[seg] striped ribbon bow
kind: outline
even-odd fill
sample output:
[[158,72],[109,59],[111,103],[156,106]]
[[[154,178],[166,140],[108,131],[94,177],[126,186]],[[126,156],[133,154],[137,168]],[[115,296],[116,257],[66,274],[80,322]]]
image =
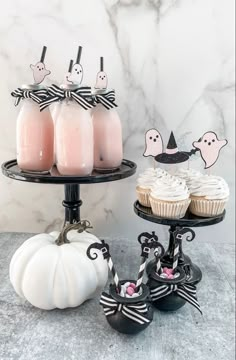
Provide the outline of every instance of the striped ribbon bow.
[[39,104],[42,100],[47,98],[48,94],[46,89],[30,90],[18,88],[17,89],[11,92],[11,95],[16,98],[15,102],[15,106],[17,106],[21,100],[25,98],[29,98]]
[[115,107],[117,107],[117,104],[115,104],[115,92],[116,91],[112,90],[105,93],[97,94],[95,96],[95,103],[101,103],[105,108],[109,110]]
[[154,288],[150,290],[150,294],[152,301],[155,301],[168,295],[172,293],[172,292],[176,292],[180,297],[184,299],[196,308],[202,314],[199,303],[198,302],[196,294],[196,288],[194,285],[186,284],[179,285],[175,284],[171,284],[167,285],[165,284],[158,287]]
[[121,312],[124,316],[142,325],[146,323],[150,323],[150,320],[144,315],[146,315],[148,311],[147,306],[145,303],[138,303],[133,305],[129,304],[130,305],[121,304],[119,303],[115,300],[109,295],[104,292],[103,292],[101,296],[100,303],[103,307],[105,315],[107,316],[115,314],[117,311]]
[[86,110],[93,108],[93,104],[91,92],[91,87],[86,86],[77,88],[78,89],[63,89],[54,84],[47,89],[48,93],[48,98],[40,102],[40,111],[41,111],[54,102],[58,101],[59,100],[69,99],[73,99]]

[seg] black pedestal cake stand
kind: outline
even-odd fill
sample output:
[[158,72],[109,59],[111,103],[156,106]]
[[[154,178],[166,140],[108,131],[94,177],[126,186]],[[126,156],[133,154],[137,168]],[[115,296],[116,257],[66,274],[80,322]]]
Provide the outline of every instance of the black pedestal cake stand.
[[[143,207],[137,200],[134,204],[134,210],[137,215],[142,218],[148,221],[163,225],[166,225],[170,227],[169,230],[170,235],[168,248],[162,260],[163,265],[166,266],[173,262],[173,258],[174,248],[175,247],[173,233],[176,229],[180,229],[186,227],[190,228],[195,227],[200,227],[214,225],[224,220],[225,214],[225,210],[222,214],[212,217],[205,218],[196,216],[188,212],[187,212],[184,218],[178,219],[171,219],[158,217],[153,214],[151,208]],[[182,240],[180,243],[178,265],[182,267],[185,271],[187,278],[187,282],[195,285],[201,281],[202,277],[202,273],[200,269],[197,265],[193,263],[189,257],[183,253],[182,246]],[[152,260],[147,267],[147,273],[149,274],[153,269],[154,264],[156,260]]]
[[64,184],[65,194],[65,198],[62,203],[65,208],[65,223],[69,223],[71,224],[80,221],[80,208],[82,204],[82,200],[80,198],[80,184],[91,184],[115,181],[126,178],[133,175],[136,171],[136,164],[131,161],[123,159],[121,166],[115,170],[103,173],[95,171],[89,176],[66,176],[60,175],[56,167],[53,167],[50,172],[46,173],[27,172],[20,169],[17,164],[17,160],[11,160],[2,164],[2,171],[4,175],[12,179],[27,182],[45,184]]

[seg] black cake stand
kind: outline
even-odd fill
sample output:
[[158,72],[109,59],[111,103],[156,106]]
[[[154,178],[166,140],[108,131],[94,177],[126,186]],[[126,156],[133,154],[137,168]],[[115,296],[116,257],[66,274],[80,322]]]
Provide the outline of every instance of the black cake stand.
[[80,221],[80,208],[82,204],[82,200],[80,198],[80,184],[91,184],[115,181],[126,178],[133,175],[136,171],[137,165],[131,161],[123,159],[121,166],[113,171],[107,171],[104,173],[93,171],[90,176],[66,176],[60,175],[56,167],[53,167],[50,172],[46,173],[27,172],[20,169],[17,164],[17,160],[13,159],[2,164],[2,171],[5,176],[15,180],[43,184],[63,184],[65,191],[65,198],[62,203],[65,209],[65,223],[69,223],[71,224]]
[[[195,216],[189,212],[187,212],[184,218],[178,219],[174,219],[162,218],[157,216],[153,214],[151,208],[143,207],[137,200],[134,204],[134,210],[137,215],[142,218],[148,221],[159,224],[169,226],[169,231],[170,235],[168,248],[162,260],[164,266],[169,264],[173,262],[173,255],[175,246],[173,232],[177,229],[184,228],[201,227],[213,225],[223,221],[226,212],[225,211],[221,214],[213,217],[204,218]],[[191,283],[195,285],[201,281],[202,277],[202,273],[200,269],[197,265],[193,263],[189,257],[183,253],[182,246],[182,241],[180,241],[179,256],[178,264],[183,267],[186,273],[187,277],[187,282]],[[149,274],[153,268],[155,261],[156,260],[152,260],[147,267],[147,273]]]

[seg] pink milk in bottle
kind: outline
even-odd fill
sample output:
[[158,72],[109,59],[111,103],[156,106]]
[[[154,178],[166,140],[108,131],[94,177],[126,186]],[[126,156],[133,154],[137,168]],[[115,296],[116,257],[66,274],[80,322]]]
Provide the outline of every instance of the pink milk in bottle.
[[94,133],[94,168],[98,170],[111,170],[119,167],[121,164],[123,156],[122,135],[122,131],[121,124],[119,116],[117,112],[114,108],[107,110],[103,105],[99,103],[93,110],[92,114]]
[[54,164],[58,163],[57,162],[56,153],[56,125],[57,119],[59,115],[61,108],[61,103],[60,101],[56,103],[51,113],[52,115],[52,117],[54,125],[54,130],[55,128],[54,135]]
[[[58,172],[63,175],[69,175],[86,176],[90,175],[93,169],[93,126],[90,111],[85,109],[72,99],[66,99],[62,101],[60,111],[56,120],[56,155]],[[79,87],[76,85],[66,85],[63,87],[72,90]]]
[[[22,102],[22,107],[17,119],[17,159],[18,165],[22,170],[40,172],[49,171],[53,165],[54,159],[54,130],[53,121],[49,109],[47,108],[40,112],[39,105],[31,99],[24,99]],[[32,90],[40,88],[38,85],[32,85],[27,87],[27,89]]]

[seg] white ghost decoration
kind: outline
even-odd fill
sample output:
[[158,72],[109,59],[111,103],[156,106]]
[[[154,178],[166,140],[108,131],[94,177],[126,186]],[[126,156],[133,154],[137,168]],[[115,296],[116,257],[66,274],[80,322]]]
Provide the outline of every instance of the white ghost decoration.
[[107,75],[104,71],[100,71],[99,73],[98,71],[95,87],[95,89],[106,89],[108,85],[108,80]]
[[144,153],[143,156],[148,157],[148,156],[152,156],[154,157],[162,153],[163,153],[163,142],[161,134],[155,129],[151,129],[146,132],[145,137],[146,148]]
[[83,70],[82,65],[77,63],[73,65],[71,73],[67,76],[67,80],[69,83],[76,84],[80,85],[82,83],[83,75]]
[[35,65],[31,64],[30,67],[31,68],[33,72],[33,76],[36,84],[40,84],[44,79],[45,77],[51,73],[50,71],[45,68],[45,64],[42,62],[37,62]]
[[193,146],[197,149],[199,149],[201,153],[201,156],[205,163],[205,169],[209,168],[215,164],[219,156],[219,154],[220,150],[229,142],[225,139],[223,140],[219,140],[217,134],[211,131],[204,133],[204,135],[197,141],[193,142]]
[[73,84],[73,82],[69,80],[69,78],[71,74],[71,72],[67,72],[64,78],[64,79],[63,83],[66,84]]

